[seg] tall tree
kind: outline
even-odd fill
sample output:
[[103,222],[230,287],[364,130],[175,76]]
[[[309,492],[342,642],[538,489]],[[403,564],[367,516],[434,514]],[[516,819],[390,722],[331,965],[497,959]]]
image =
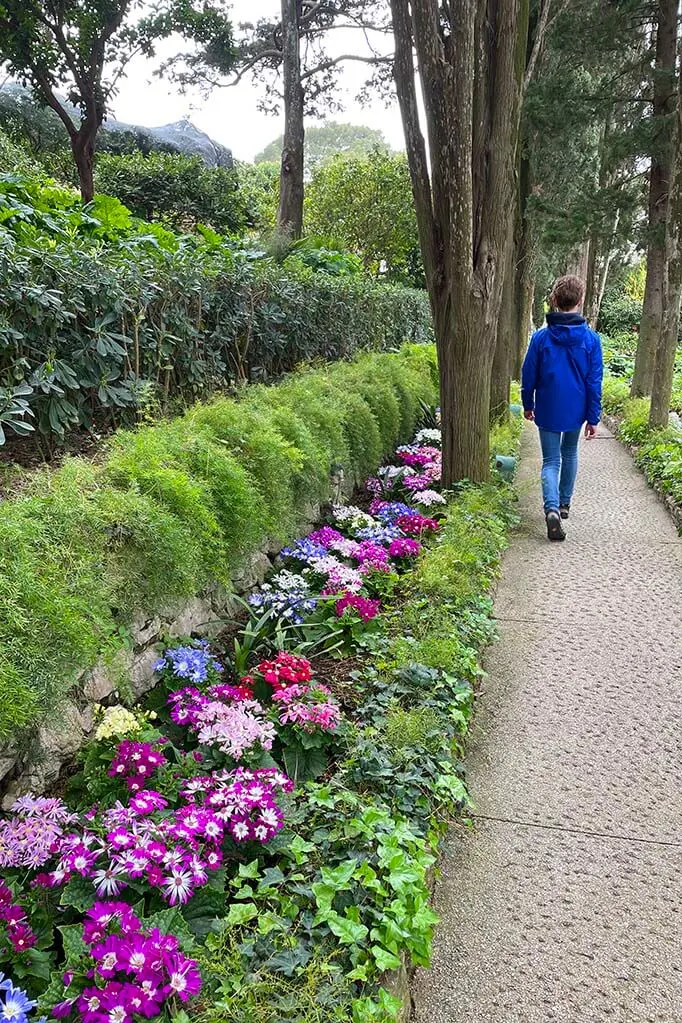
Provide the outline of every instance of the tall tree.
[[304,119],[304,89],[301,74],[300,35],[300,0],[281,0],[282,24],[282,68],[284,115],[284,131],[281,161],[279,206],[277,222],[281,232],[295,239],[301,238],[303,225],[304,179],[304,142],[305,138]]
[[[199,15],[193,8],[193,0],[159,0],[150,13],[143,13],[136,21],[129,18],[137,6],[135,0],[54,0],[0,0],[0,55],[12,73],[31,85],[40,101],[56,113],[68,134],[84,203],[93,198],[93,165],[97,135],[117,84],[133,56],[138,53],[152,54],[155,40],[180,30],[192,33],[199,26],[199,39],[207,32],[221,37],[225,45],[230,41],[231,25],[218,4],[200,3]],[[60,89],[68,90],[65,99]]]
[[[248,75],[267,86],[262,108],[273,113],[283,106],[285,122],[281,160],[280,202],[278,220],[279,228],[296,238],[300,235],[303,215],[305,116],[324,116],[339,109],[337,81],[338,71],[345,62],[358,61],[374,66],[389,63],[391,58],[377,51],[369,41],[374,33],[385,31],[379,7],[373,0],[281,0],[280,17],[241,26],[241,36],[225,53],[219,44],[211,40],[192,53],[178,55],[164,65],[181,84],[198,84],[206,88],[237,85]],[[339,28],[361,32],[363,43],[349,52],[332,54],[328,50],[330,35]]]
[[[662,294],[662,310],[661,331],[656,352],[652,386],[650,424],[651,428],[664,428],[668,423],[680,322],[680,305],[682,297],[682,74],[679,74],[672,144],[673,156],[669,198],[665,228],[665,255]],[[682,51],[682,38],[679,45]]]
[[665,226],[668,219],[668,206],[673,156],[671,144],[671,129],[675,105],[675,86],[679,0],[656,0],[656,48],[653,75],[653,99],[652,142],[648,208],[647,272],[643,310],[632,385],[632,395],[639,396],[651,393],[657,347],[662,330],[666,253]]
[[[439,361],[443,440],[443,479],[446,487],[463,478],[479,481],[489,476],[489,418],[491,369],[494,356],[515,185],[515,162],[518,140],[528,22],[528,6],[525,0],[460,0],[439,5],[437,0],[391,0],[395,41],[395,79],[403,123],[426,278],[433,313]],[[416,51],[425,115],[430,161],[419,121],[413,47]]]

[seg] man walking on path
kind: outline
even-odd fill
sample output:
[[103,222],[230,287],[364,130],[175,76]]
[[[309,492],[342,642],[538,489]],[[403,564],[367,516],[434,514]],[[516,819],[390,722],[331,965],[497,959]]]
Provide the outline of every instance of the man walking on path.
[[568,516],[578,469],[578,445],[584,423],[586,439],[594,438],[600,419],[603,364],[600,336],[590,328],[582,314],[585,288],[582,281],[574,276],[564,276],[555,281],[550,298],[551,312],[547,314],[547,325],[533,334],[522,370],[522,400],[526,419],[535,422],[539,430],[543,459],[541,478],[548,539],[562,542],[566,536],[562,523]]

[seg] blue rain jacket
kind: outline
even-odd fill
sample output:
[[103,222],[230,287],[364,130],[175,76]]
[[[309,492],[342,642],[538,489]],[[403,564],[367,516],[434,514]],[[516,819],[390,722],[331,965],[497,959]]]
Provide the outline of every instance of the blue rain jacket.
[[535,423],[541,429],[556,432],[569,432],[580,428],[586,422],[597,426],[601,417],[601,402],[603,363],[600,337],[587,324],[585,318],[575,313],[552,312],[547,314],[547,325],[534,333],[522,368],[522,400],[525,411],[535,411]]

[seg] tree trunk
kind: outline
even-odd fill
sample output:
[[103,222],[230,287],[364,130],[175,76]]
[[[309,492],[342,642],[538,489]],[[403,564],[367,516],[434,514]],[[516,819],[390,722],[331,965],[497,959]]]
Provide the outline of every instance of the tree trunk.
[[536,284],[534,288],[532,304],[532,314],[533,326],[537,329],[543,326],[545,318],[544,303],[545,305],[545,293]]
[[303,226],[304,176],[304,93],[301,75],[299,25],[299,0],[281,0],[282,28],[282,58],[283,92],[285,119],[280,177],[280,198],[277,221],[279,230],[293,239],[301,238]]
[[586,241],[578,247],[568,258],[565,267],[565,274],[576,276],[585,282],[588,271],[589,246]]
[[663,296],[662,330],[655,358],[649,424],[653,428],[663,428],[668,425],[676,352],[678,343],[680,319],[680,305],[682,294],[682,73],[678,82],[677,99],[674,122],[668,210],[665,227],[665,266]]
[[443,479],[446,486],[463,479],[477,482],[487,480],[490,474],[489,429],[491,358],[485,351],[491,347],[485,333],[483,318],[467,316],[467,311],[459,303],[459,314],[453,314],[438,339],[439,370],[441,394],[449,395],[449,401],[442,406],[441,417],[443,460]]
[[658,126],[654,134],[654,150],[651,161],[648,208],[647,272],[642,316],[631,392],[634,397],[651,394],[658,341],[661,333],[664,302],[663,293],[666,261],[664,227],[666,220],[670,182],[672,153],[668,141],[670,115],[674,108],[674,87],[676,52],[678,0],[658,0],[656,51],[653,103],[653,124]]
[[516,339],[516,330],[518,323],[518,311],[515,303],[516,293],[516,239],[512,238],[508,248],[500,311],[497,323],[497,337],[492,365],[490,391],[490,420],[492,424],[503,421],[508,416],[511,375],[512,354],[518,347]]
[[531,171],[529,159],[522,154],[520,161],[519,174],[519,209],[518,242],[514,263],[515,285],[514,303],[516,312],[515,333],[513,340],[511,373],[514,379],[519,379],[522,365],[527,349],[531,327],[534,290],[534,282],[532,277],[534,248],[532,225],[527,206],[531,191]]
[[592,328],[596,330],[596,316],[595,312],[596,302],[599,290],[599,254],[600,240],[595,228],[591,234],[589,241],[584,309],[585,317]]
[[94,169],[95,135],[85,123],[71,140],[73,158],[77,169],[82,200],[84,204],[90,202],[94,197]]
[[652,429],[664,428],[668,425],[680,320],[680,303],[682,296],[682,260],[678,258],[678,267],[674,274],[669,274],[675,279],[669,279],[661,335],[656,355],[652,389],[649,424]]

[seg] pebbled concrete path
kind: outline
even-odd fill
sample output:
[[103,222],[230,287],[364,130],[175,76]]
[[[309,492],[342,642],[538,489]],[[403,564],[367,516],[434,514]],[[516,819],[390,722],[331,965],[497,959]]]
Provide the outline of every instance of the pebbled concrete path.
[[623,448],[602,427],[598,439],[581,444],[581,469],[565,544],[547,543],[539,496],[539,451],[534,429],[525,430],[519,486],[523,523],[505,559],[496,604],[500,638],[487,656],[488,671],[469,748],[468,769],[477,820],[473,832],[455,831],[449,839],[435,905],[441,917],[431,970],[417,973],[413,1020],[422,1023],[682,1023],[682,545],[668,515]]

